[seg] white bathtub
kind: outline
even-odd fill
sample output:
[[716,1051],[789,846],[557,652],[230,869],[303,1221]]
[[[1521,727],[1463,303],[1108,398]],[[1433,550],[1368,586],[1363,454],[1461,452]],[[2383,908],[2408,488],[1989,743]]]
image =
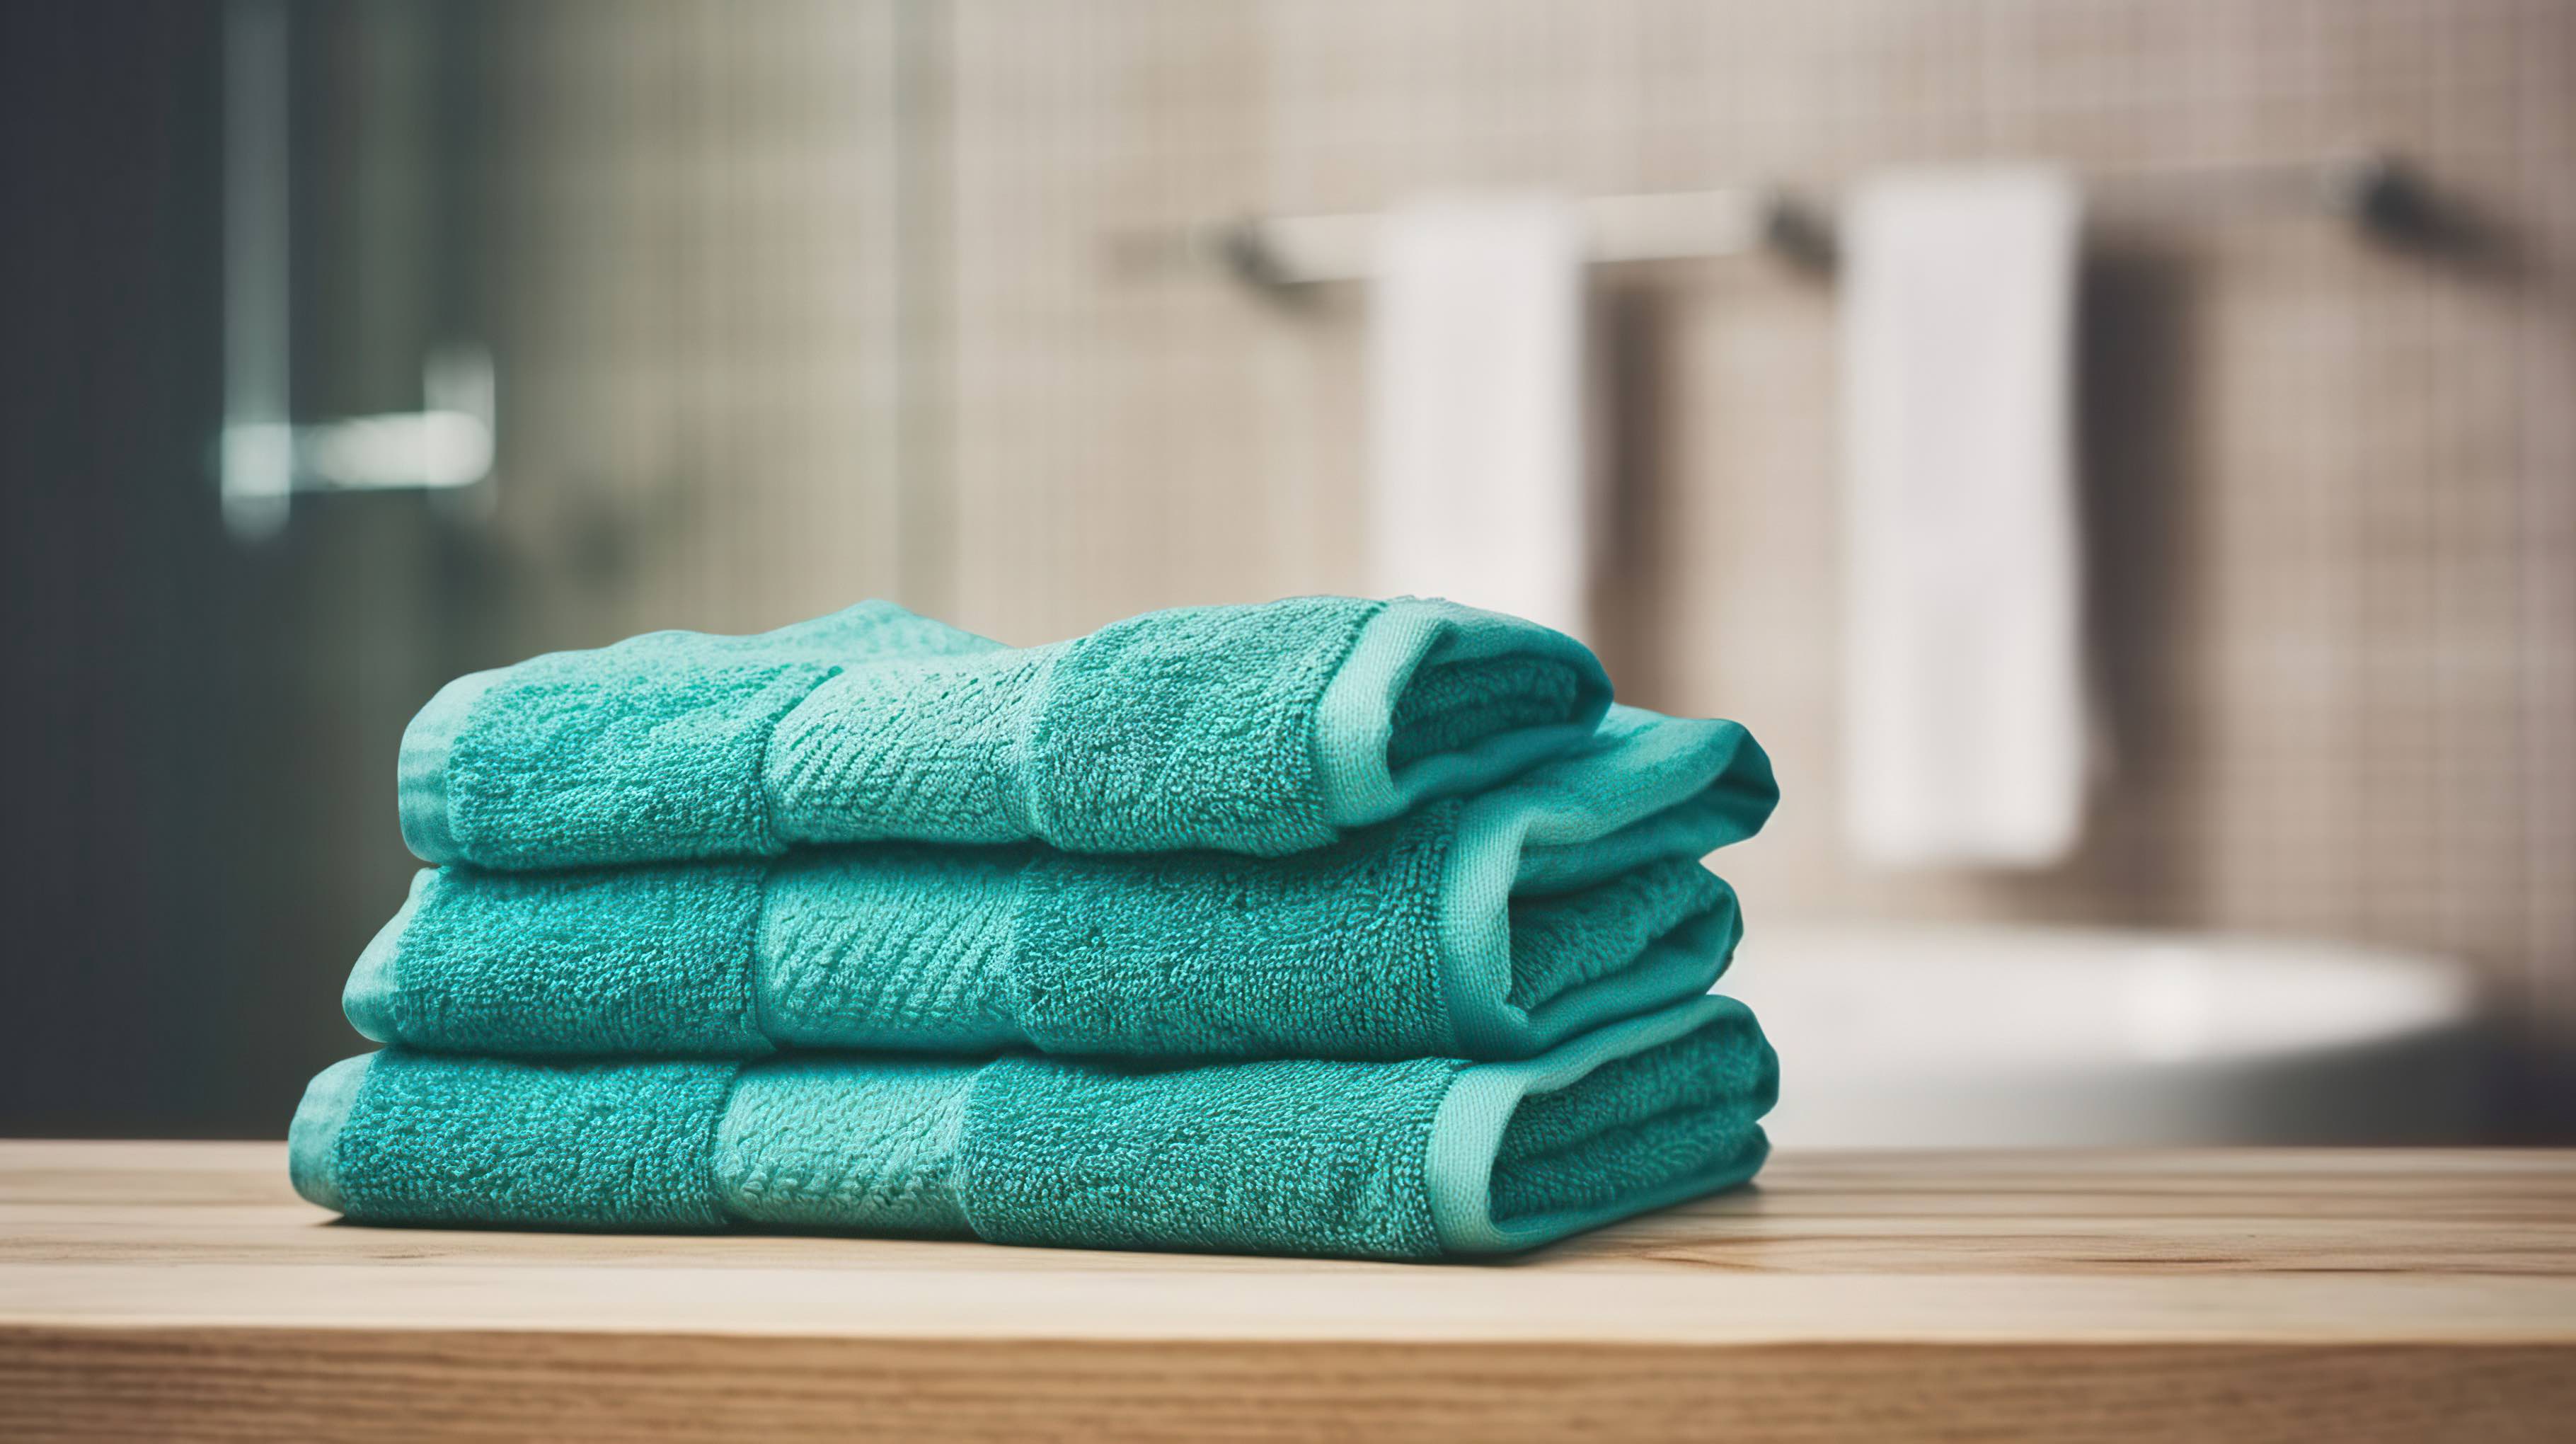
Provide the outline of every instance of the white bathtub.
[[1757,924],[1718,989],[1751,1003],[1782,1057],[1782,1098],[1769,1126],[1781,1147],[2115,1146],[2194,1143],[2476,1142],[2493,1126],[2494,1053],[2467,973],[2441,960],[2334,944],[2192,934],[2020,927]]

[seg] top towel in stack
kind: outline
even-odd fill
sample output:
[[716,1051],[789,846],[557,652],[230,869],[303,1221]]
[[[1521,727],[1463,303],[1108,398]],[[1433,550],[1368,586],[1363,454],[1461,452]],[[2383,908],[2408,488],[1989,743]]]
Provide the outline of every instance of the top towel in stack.
[[[1776,798],[1764,755],[1739,727],[1620,708],[1591,653],[1547,629],[1441,602],[1314,599],[1150,613],[1067,643],[1014,650],[878,602],[754,638],[666,632],[459,679],[414,719],[400,757],[402,828],[427,870],[349,980],[350,1019],[389,1050],[318,1079],[298,1122],[298,1182],[355,1218],[653,1226],[783,1222],[1163,1247],[1239,1247],[1407,1256],[1521,1246],[1746,1176],[1758,1162],[1773,1063],[1748,1014],[1706,992],[1739,935],[1734,897],[1697,859],[1758,829]],[[569,1162],[620,1111],[665,1144],[625,1140],[673,1168],[648,1205]],[[800,1150],[827,1129],[934,1143],[926,1155],[817,1161]],[[1288,1159],[1261,1099],[1301,1106],[1348,1157]],[[1030,1053],[1090,1061],[907,1065],[893,1055]],[[1231,1160],[1228,1186],[1168,1176],[1195,1149]],[[1182,1216],[1102,1202],[1152,1184]],[[866,1050],[869,1058],[738,1063],[785,1050]],[[823,1170],[831,1197],[777,1205]],[[1394,1168],[1394,1202],[1353,1188]],[[495,1157],[529,1176],[496,1185]]]

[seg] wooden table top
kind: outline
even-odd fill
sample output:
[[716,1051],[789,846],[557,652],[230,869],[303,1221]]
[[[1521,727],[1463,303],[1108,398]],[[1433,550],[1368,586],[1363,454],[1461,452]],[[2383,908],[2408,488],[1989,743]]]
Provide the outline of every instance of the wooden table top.
[[354,1228],[296,1200],[272,1144],[0,1143],[0,1435],[403,1436],[481,1433],[845,1436],[865,1423],[898,1436],[1188,1438],[1406,1435],[1865,1438],[1939,1437],[2558,1438],[2576,1416],[2576,1151],[2284,1151],[1783,1155],[1752,1189],[1647,1217],[1505,1265],[1390,1265],[794,1237],[650,1237]]

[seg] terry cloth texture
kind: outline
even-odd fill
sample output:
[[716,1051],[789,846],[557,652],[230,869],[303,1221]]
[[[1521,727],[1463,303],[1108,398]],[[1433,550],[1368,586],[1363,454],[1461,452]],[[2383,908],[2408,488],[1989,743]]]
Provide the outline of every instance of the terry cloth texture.
[[1740,936],[1734,894],[1697,859],[1760,828],[1777,798],[1766,757],[1741,727],[1616,707],[1585,746],[1472,798],[1443,800],[1324,848],[1270,861],[1208,851],[1109,858],[1029,846],[995,849],[879,845],[810,852],[776,863],[669,864],[525,874],[454,868],[419,873],[408,902],[360,959],[343,1000],[353,1025],[375,1041],[429,1050],[516,1056],[763,1055],[780,1048],[966,1052],[1027,1048],[1056,1053],[1175,1058],[1506,1058],[1533,1055],[1585,1028],[1708,991]]
[[1705,997],[1593,1031],[1539,1057],[1511,1063],[1270,1061],[1158,1070],[1020,1056],[985,1062],[813,1056],[768,1061],[540,1062],[456,1058],[391,1050],[337,1064],[312,1083],[290,1133],[293,1181],[306,1197],[360,1222],[648,1230],[746,1227],[982,1238],[998,1242],[1118,1248],[1194,1249],[1408,1259],[1515,1251],[1746,1180],[1767,1149],[1758,1121],[1776,1095],[1776,1060],[1747,1009],[1729,998]]
[[1146,613],[1069,642],[1015,650],[876,601],[756,637],[663,632],[463,677],[440,691],[406,729],[399,768],[404,838],[425,861],[527,869],[672,859],[776,856],[792,845],[898,840],[978,845],[1034,840],[1072,851],[1114,853],[1203,848],[1269,856],[1322,846],[1429,798],[1473,791],[1582,743],[1608,706],[1609,684],[1593,654],[1561,633],[1443,601],[1319,598]]

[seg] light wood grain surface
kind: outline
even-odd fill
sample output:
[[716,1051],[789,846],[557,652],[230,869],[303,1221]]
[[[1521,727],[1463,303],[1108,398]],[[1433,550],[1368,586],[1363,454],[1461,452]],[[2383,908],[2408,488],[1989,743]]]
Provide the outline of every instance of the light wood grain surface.
[[1508,1265],[1424,1267],[787,1237],[640,1237],[359,1229],[296,1201],[273,1144],[0,1143],[0,1437],[427,1437],[458,1434],[1193,1438],[1358,1436],[1858,1438],[2558,1438],[2576,1412],[2576,1154],[2561,1152],[2232,1152],[1826,1155],[1777,1159],[1757,1189],[1640,1220]]

